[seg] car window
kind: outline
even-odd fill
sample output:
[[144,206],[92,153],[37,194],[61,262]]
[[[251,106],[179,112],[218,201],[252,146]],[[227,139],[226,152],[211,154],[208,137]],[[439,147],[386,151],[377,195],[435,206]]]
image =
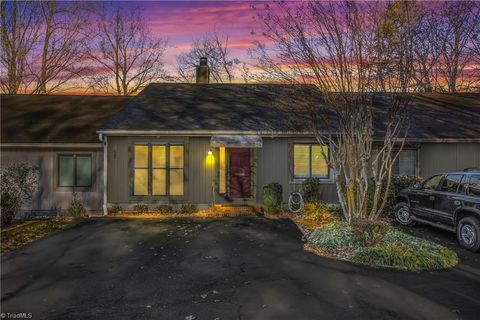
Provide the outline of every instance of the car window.
[[457,192],[461,181],[463,177],[463,175],[457,174],[449,174],[451,175],[447,175],[443,181],[441,186],[440,191],[449,192]]
[[436,175],[424,181],[423,186],[424,189],[431,190],[436,189],[442,177],[442,175]]
[[468,184],[467,185],[467,194],[471,196],[479,196],[480,198],[480,176],[471,176]]

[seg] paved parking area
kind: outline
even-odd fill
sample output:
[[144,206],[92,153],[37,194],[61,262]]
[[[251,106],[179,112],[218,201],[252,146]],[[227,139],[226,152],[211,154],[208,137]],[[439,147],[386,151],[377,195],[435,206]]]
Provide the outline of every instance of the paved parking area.
[[462,263],[453,270],[415,273],[365,267],[320,257],[303,250],[300,233],[290,221],[273,221],[255,217],[213,219],[154,219],[100,218],[91,220],[70,229],[38,241],[2,257],[1,283],[2,287],[2,312],[31,312],[34,319],[471,319],[477,319],[480,308],[480,270],[473,265],[465,267]]

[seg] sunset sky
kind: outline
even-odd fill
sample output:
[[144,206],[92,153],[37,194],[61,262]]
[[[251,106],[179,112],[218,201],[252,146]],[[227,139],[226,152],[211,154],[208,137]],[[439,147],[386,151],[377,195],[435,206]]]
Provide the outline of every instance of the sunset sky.
[[245,61],[247,60],[246,49],[252,45],[252,41],[260,37],[256,35],[252,35],[252,31],[259,30],[252,18],[256,13],[251,7],[252,1],[244,1],[240,2],[228,1],[175,1],[157,2],[133,1],[124,3],[129,6],[138,6],[144,9],[154,35],[169,40],[164,62],[166,66],[174,64],[176,56],[180,53],[188,50],[189,46],[197,39],[202,37],[206,33],[215,30],[221,34],[230,35],[230,48],[233,56]]

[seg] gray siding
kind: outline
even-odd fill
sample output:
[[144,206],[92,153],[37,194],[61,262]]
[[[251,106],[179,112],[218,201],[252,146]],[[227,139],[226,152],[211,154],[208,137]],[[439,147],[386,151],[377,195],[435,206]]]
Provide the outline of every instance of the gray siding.
[[[206,160],[207,154],[210,148],[210,137],[112,137],[108,137],[108,182],[107,187],[108,199],[108,203],[113,204],[119,204],[128,208],[138,202],[148,202],[153,204],[160,203],[183,203],[208,204],[212,203],[212,181],[216,174],[216,168],[207,165]],[[131,177],[131,153],[130,149],[133,144],[137,142],[162,143],[169,142],[177,142],[182,141],[185,145],[186,156],[185,161],[185,196],[181,197],[156,197],[145,201],[140,198],[135,199],[132,195],[131,188],[132,184]],[[222,197],[216,194],[216,202],[222,202]],[[218,154],[214,153],[215,159],[218,159]]]
[[[263,138],[263,147],[257,151],[257,184],[258,184],[256,196],[257,202],[263,202],[262,187],[266,184],[274,182],[280,183],[283,188],[283,199],[285,203],[288,201],[289,194],[293,192],[294,186],[291,182],[293,181],[292,172],[292,162],[291,145],[295,140],[287,138]],[[321,192],[322,198],[325,202],[332,203],[337,201],[336,191],[334,183],[330,182],[325,182],[321,187]],[[297,184],[297,189],[301,186]]]
[[87,191],[76,190],[77,196],[84,204],[89,211],[101,211],[103,204],[103,152],[101,148],[95,149],[58,149],[36,148],[2,148],[1,153],[1,166],[4,168],[14,164],[25,163],[37,166],[39,170],[40,179],[38,188],[33,197],[31,202],[22,208],[24,210],[52,210],[56,209],[64,212],[68,207],[72,198],[73,189],[68,188],[58,188],[56,184],[57,158],[57,153],[91,153],[93,165],[93,187]]
[[[217,178],[218,168],[216,164],[214,169],[206,164],[206,156],[210,146],[210,137],[167,137],[145,138],[121,137],[108,137],[108,203],[117,203],[129,206],[144,200],[131,198],[131,169],[129,148],[135,141],[146,142],[170,141],[177,139],[184,141],[186,146],[185,196],[181,199],[165,197],[147,200],[147,202],[156,203],[167,202],[180,203],[187,202],[207,205],[212,203],[212,180]],[[254,156],[255,165],[254,186],[255,202],[262,203],[262,188],[266,183],[277,182],[283,186],[283,199],[286,204],[289,195],[293,190],[291,144],[299,140],[278,137],[272,138],[264,137],[262,148],[255,149]],[[428,143],[420,145],[418,153],[419,173],[420,177],[426,177],[438,172],[461,170],[467,167],[480,167],[480,143],[460,144]],[[322,197],[325,202],[332,203],[337,202],[336,188],[333,182],[326,181],[321,187]],[[216,194],[215,199],[217,203],[229,203],[223,196]],[[214,150],[215,161],[218,161],[218,152]]]
[[419,176],[422,178],[426,178],[437,173],[452,171],[460,171],[466,168],[473,167],[480,168],[480,143],[426,143],[421,145],[418,152],[419,164]]

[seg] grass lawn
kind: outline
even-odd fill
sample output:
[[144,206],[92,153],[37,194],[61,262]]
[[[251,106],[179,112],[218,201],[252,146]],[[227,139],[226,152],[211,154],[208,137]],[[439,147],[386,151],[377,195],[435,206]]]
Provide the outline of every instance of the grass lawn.
[[33,221],[1,232],[1,253],[3,254],[9,252],[26,244],[36,240],[54,232],[65,228],[79,219],[65,218],[63,219],[56,219]]

